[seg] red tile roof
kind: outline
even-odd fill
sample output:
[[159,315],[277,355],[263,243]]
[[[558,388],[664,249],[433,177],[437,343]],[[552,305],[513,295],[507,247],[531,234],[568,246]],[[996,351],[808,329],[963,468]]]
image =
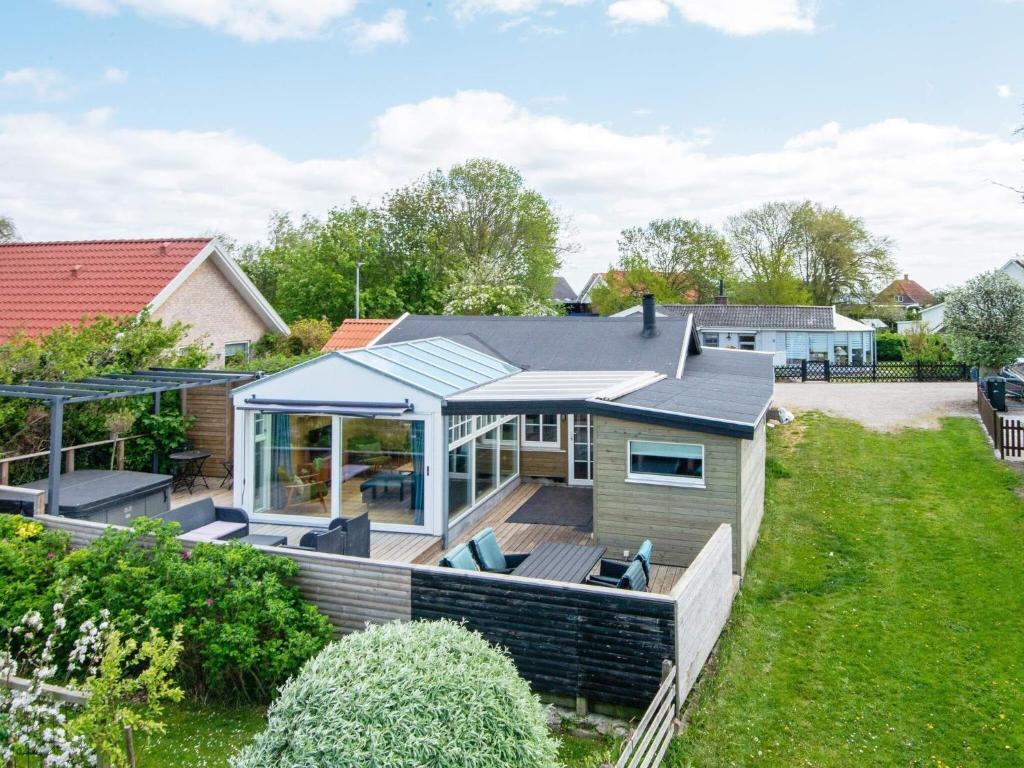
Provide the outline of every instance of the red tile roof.
[[880,303],[890,301],[897,295],[902,295],[910,299],[909,303],[915,303],[925,307],[935,304],[937,300],[929,291],[905,274],[902,280],[898,279],[893,281],[878,294],[876,301]]
[[210,242],[210,238],[185,239],[14,243],[0,245],[0,342],[20,331],[37,337],[63,324],[72,324],[101,315],[121,316],[138,314]]
[[364,348],[383,333],[396,321],[392,319],[345,319],[330,339],[324,346],[322,351],[329,351]]

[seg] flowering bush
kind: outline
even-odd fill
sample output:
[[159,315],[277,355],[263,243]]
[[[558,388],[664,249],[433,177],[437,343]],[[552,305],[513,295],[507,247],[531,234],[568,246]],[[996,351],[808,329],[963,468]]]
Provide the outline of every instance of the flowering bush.
[[47,531],[36,521],[18,516],[0,514],[0,629],[13,627],[30,611],[45,612],[57,599],[55,571],[68,550],[69,542],[67,535],[61,532]]

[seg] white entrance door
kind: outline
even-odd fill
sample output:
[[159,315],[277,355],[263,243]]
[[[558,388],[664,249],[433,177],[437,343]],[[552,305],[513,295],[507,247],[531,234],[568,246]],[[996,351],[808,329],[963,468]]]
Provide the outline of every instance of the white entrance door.
[[593,485],[593,426],[591,416],[587,414],[569,414],[568,419],[569,443],[568,448],[568,481],[570,485]]

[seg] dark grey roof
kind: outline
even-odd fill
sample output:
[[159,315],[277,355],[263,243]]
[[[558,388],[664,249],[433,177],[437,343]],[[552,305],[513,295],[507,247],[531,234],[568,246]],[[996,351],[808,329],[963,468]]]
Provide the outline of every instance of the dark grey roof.
[[555,301],[568,303],[576,301],[577,295],[575,291],[564,277],[560,276],[556,276],[554,285],[552,291],[552,297]]
[[[609,403],[605,412],[612,416],[611,408],[620,407],[626,415],[632,409],[649,409],[677,417],[693,418],[693,428],[702,429],[704,421],[732,423],[748,437],[774,395],[774,365],[772,354],[705,348],[701,355],[688,357],[682,379],[667,378]],[[720,431],[732,434],[732,430],[706,429],[702,431]],[[685,426],[685,419],[677,419],[678,425]]]
[[[639,316],[623,318],[577,316],[565,317],[502,317],[409,315],[393,326],[377,343],[384,344],[438,336],[450,338],[480,351],[495,355],[525,370],[620,370],[653,371],[675,376],[686,329],[686,318],[657,318],[659,333],[651,339],[642,337],[642,322]],[[700,349],[695,334],[691,334],[691,351]]]
[[834,312],[831,306],[744,305],[732,304],[720,305],[710,304],[696,305],[666,304],[658,306],[658,311],[668,316],[683,317],[693,313],[698,328],[776,329],[795,330],[834,330]]

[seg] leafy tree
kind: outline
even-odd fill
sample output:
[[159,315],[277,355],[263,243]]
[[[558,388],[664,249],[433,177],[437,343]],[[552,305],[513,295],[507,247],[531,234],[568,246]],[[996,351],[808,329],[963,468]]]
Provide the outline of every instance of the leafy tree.
[[726,228],[729,244],[744,279],[737,298],[743,303],[782,304],[809,303],[811,297],[797,271],[797,254],[803,236],[795,221],[798,203],[770,202],[727,219]]
[[239,257],[244,269],[287,321],[322,316],[335,325],[355,311],[355,264],[362,263],[360,306],[366,317],[395,317],[403,312],[440,313],[447,306],[458,308],[467,305],[466,285],[478,286],[493,299],[468,301],[473,305],[512,308],[508,311],[529,311],[545,309],[564,246],[560,243],[561,223],[546,199],[527,187],[517,170],[491,160],[477,159],[455,166],[447,172],[437,170],[387,196],[378,207],[351,202],[346,207],[333,209],[323,221],[306,215],[297,223],[281,213],[272,218],[268,245],[243,248]]
[[999,369],[1024,355],[1024,287],[1005,274],[998,272],[988,272],[971,279],[962,287],[949,292],[945,303],[944,322],[950,340],[954,358],[960,362],[977,366],[984,372]]
[[15,242],[20,239],[16,228],[12,219],[4,216],[0,216],[0,243],[9,242]]
[[799,234],[796,262],[799,274],[807,287],[814,304],[827,305],[850,299],[868,300],[874,294],[876,285],[893,280],[897,271],[891,256],[892,244],[887,238],[878,238],[869,233],[862,220],[849,216],[836,207],[828,208],[809,202],[804,202],[793,211],[793,223]]
[[636,305],[645,294],[652,294],[658,303],[680,303],[686,301],[685,294],[681,294],[675,289],[666,275],[653,269],[647,260],[642,256],[633,254],[621,257],[616,269],[610,269],[605,275],[603,282],[591,290],[591,303],[594,310],[603,315],[612,314]]

